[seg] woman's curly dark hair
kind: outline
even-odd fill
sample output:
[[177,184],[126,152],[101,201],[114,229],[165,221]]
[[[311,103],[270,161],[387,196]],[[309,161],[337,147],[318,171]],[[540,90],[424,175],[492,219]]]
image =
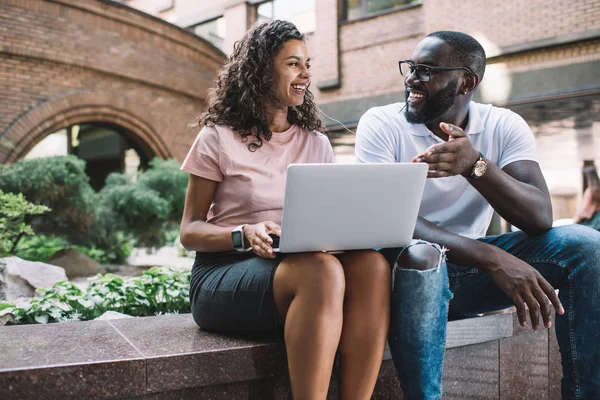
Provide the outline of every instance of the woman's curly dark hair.
[[[234,45],[234,51],[216,79],[216,83],[209,91],[207,111],[200,116],[199,121],[200,125],[213,126],[219,124],[229,126],[246,140],[251,136],[251,141],[248,147],[250,151],[255,151],[263,144],[263,139],[269,141],[272,136],[269,126],[268,105],[278,105],[273,86],[273,59],[287,41],[293,39],[306,41],[305,36],[290,22],[275,20],[256,25],[250,29],[242,39]],[[317,113],[313,94],[307,89],[305,93],[303,105],[288,108],[288,121],[310,131],[315,130],[322,131],[322,123]]]

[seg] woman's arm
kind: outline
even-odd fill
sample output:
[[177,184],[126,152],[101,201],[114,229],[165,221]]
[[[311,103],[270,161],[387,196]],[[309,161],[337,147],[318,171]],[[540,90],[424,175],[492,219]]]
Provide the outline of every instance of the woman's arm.
[[217,188],[218,182],[203,178],[194,175],[190,175],[188,186],[186,193],[185,205],[180,230],[180,238],[181,242],[186,249],[205,252],[212,252],[229,251],[233,250],[231,235],[232,227],[220,227],[206,222],[206,218]]
[[[206,222],[207,214],[214,197],[219,182],[196,176],[191,174],[188,185],[183,216],[180,231],[180,241],[187,250],[206,252],[212,252],[233,251],[231,232],[234,227],[220,227]],[[245,226],[243,230],[246,244],[260,257],[271,258],[275,257],[271,245],[273,241],[267,234],[272,233],[280,234],[280,226],[271,221],[267,221]]]

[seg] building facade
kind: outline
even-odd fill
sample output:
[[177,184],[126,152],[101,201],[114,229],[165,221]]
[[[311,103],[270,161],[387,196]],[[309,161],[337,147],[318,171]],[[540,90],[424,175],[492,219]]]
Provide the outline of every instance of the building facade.
[[[409,58],[416,44],[428,33],[438,30],[459,30],[474,36],[482,43],[488,56],[486,74],[474,100],[514,109],[527,120],[536,136],[541,166],[552,193],[556,219],[573,215],[581,185],[580,169],[584,160],[594,160],[600,166],[600,13],[600,0],[580,0],[568,4],[555,0],[349,0],[315,0],[309,2],[302,18],[315,21],[300,27],[308,35],[313,68],[312,90],[321,109],[339,160],[352,161],[354,137],[343,126],[353,130],[362,114],[371,107],[404,100],[403,81],[398,71],[397,60]],[[169,18],[172,23],[204,35],[211,34],[218,36],[221,49],[228,55],[233,45],[254,22],[263,18],[259,9],[273,8],[273,17],[298,21],[297,0],[256,1],[252,0],[170,0]],[[124,2],[131,6],[156,5],[162,1],[130,0]]]
[[583,160],[600,162],[600,0],[579,0],[566,6],[557,0],[309,0],[85,0],[0,0],[1,23],[0,74],[0,162],[11,162],[27,155],[47,136],[59,132],[56,142],[66,142],[72,152],[88,138],[87,147],[97,149],[96,139],[115,142],[115,132],[120,135],[121,160],[133,149],[140,163],[154,155],[182,160],[197,131],[188,125],[203,109],[207,89],[233,46],[255,21],[277,18],[293,21],[308,36],[313,68],[312,89],[340,161],[353,161],[354,136],[345,129],[354,130],[361,115],[371,107],[404,100],[403,82],[397,67],[397,60],[409,58],[415,46],[427,33],[437,30],[459,30],[473,35],[485,46],[489,66],[475,99],[512,109],[526,118],[537,138],[540,162],[553,196],[556,218],[572,216],[581,187],[580,171]]

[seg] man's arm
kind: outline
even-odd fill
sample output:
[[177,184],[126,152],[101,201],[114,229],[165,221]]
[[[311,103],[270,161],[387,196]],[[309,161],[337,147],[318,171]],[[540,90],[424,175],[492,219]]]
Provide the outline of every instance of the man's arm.
[[545,327],[551,327],[551,308],[554,307],[559,314],[563,314],[564,310],[552,286],[530,265],[495,246],[449,232],[424,219],[419,217],[416,225],[414,237],[438,244],[448,248],[447,259],[453,264],[480,269],[489,273],[496,283],[512,301],[516,308],[519,320],[522,326],[526,326],[526,308],[523,304],[527,304],[534,330],[539,328],[538,322],[541,314]]
[[[479,179],[468,178],[471,185],[482,194],[499,215],[512,224],[531,236],[539,235],[552,227],[552,209],[548,189],[537,162],[521,160],[510,163],[502,169],[488,161],[487,172]],[[473,148],[465,132],[459,127],[441,122],[440,126],[451,138],[446,142],[432,146],[423,153],[413,158],[413,162],[427,162],[429,166],[428,177],[433,178],[459,175],[468,176],[472,165],[478,159],[478,154]]]
[[501,169],[494,165],[489,163],[487,173],[480,179],[469,179],[472,186],[481,193],[500,216],[529,235],[534,236],[544,233],[552,227],[552,207],[548,189],[538,163],[533,161],[516,161]]
[[[540,311],[547,328],[551,325],[550,319],[552,304],[559,314],[565,313],[552,287],[533,267],[504,251],[496,247],[468,238],[451,233],[419,217],[415,230],[414,237],[436,243],[450,249],[447,255],[449,261],[455,264],[481,269],[488,272],[497,284],[515,304],[520,322],[524,327],[526,319],[526,311],[523,304],[527,303],[534,328],[537,328]],[[393,132],[384,129],[381,123],[373,113],[369,112],[361,118],[357,131],[356,145],[355,149],[358,162],[394,162],[396,158]],[[438,166],[430,164],[430,176],[451,176],[448,172]],[[471,167],[474,161],[467,161],[468,165],[464,169]],[[474,151],[467,138],[470,149]],[[526,182],[528,177],[522,177]]]

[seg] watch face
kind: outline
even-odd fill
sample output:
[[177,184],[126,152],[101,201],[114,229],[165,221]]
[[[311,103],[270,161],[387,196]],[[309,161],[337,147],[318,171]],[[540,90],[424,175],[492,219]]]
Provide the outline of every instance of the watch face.
[[475,175],[477,177],[481,177],[485,173],[487,168],[487,164],[485,161],[481,160],[480,160],[476,162],[473,171],[473,175]]
[[242,231],[241,230],[239,231],[234,231],[231,233],[232,237],[233,248],[236,249],[243,249],[242,235]]

